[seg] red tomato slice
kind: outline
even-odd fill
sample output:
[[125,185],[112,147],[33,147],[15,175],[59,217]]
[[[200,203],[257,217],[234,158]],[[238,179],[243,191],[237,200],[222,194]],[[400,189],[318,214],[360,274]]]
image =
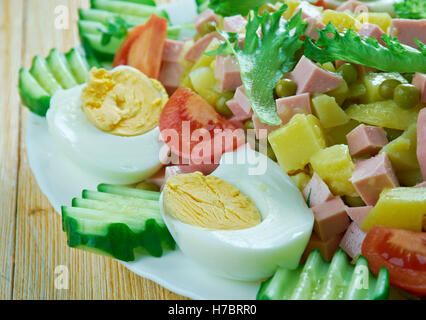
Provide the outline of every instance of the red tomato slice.
[[149,20],[143,25],[135,27],[131,30],[118,50],[113,62],[113,66],[124,64],[131,66],[141,71],[150,78],[158,79],[162,60],[164,46],[167,35],[168,20],[153,14]]
[[223,153],[233,151],[239,146],[244,143],[244,131],[239,129],[225,118],[218,114],[214,108],[200,96],[189,89],[185,87],[179,87],[170,98],[162,111],[159,122],[159,126],[161,133],[163,139],[170,149],[173,154],[179,156],[179,163],[174,164],[208,164],[217,163]]
[[412,292],[418,295],[426,295],[426,233],[407,230],[381,227],[382,226],[374,226],[368,233],[362,245],[362,253],[368,260],[371,270],[377,275],[381,267],[384,266],[388,269],[391,284],[402,289]]

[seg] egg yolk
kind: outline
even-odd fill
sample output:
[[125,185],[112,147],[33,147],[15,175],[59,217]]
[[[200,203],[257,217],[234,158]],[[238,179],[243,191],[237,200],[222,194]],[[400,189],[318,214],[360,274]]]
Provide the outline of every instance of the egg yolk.
[[100,130],[116,135],[123,136],[134,136],[143,134],[151,130],[157,126],[161,111],[169,98],[163,86],[157,81],[149,78],[139,71],[125,68],[109,71],[102,69],[93,68],[90,72],[87,85],[83,90],[81,97],[82,103],[82,109],[89,121]]
[[235,230],[253,227],[261,222],[261,216],[259,211],[251,200],[228,182],[214,176],[205,176],[199,172],[187,174],[180,174],[169,177],[164,188],[163,199],[165,212],[174,218],[184,223],[211,229],[228,230]]

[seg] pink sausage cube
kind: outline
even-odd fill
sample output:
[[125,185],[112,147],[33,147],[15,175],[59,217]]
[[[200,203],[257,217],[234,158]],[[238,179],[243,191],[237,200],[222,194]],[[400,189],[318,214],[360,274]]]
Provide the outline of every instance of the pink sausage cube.
[[339,234],[345,231],[349,225],[350,221],[346,212],[346,207],[344,203],[339,196],[334,198],[323,203],[313,207],[312,210],[314,214],[315,220],[314,225],[314,229],[317,235],[323,240],[327,240],[338,234]]
[[204,175],[208,175],[212,173],[219,165],[218,163],[200,163],[202,164],[198,164],[180,165],[179,167],[180,173],[187,173],[200,172]]
[[217,39],[222,40],[222,38],[218,33],[214,32],[207,34],[196,41],[194,44],[188,51],[185,55],[185,59],[189,61],[196,62],[201,56],[207,48],[213,39]]
[[276,100],[277,110],[278,115],[282,121],[282,125],[287,124],[295,114],[300,113],[307,114],[311,114],[310,96],[307,92],[302,94],[286,97],[281,98]]
[[355,258],[361,254],[361,250],[363,242],[366,236],[366,233],[360,229],[358,225],[353,221],[349,226],[342,239],[339,245],[351,258]]
[[224,19],[224,29],[226,32],[237,33],[238,33],[243,30],[246,26],[248,22],[247,21],[242,15],[234,15],[236,16],[226,17]]
[[319,34],[317,30],[316,29],[322,30],[323,29],[326,27],[321,21],[316,18],[306,18],[305,20],[308,24],[307,29],[306,27],[305,35],[310,37],[315,40],[318,40],[319,36]]
[[302,256],[301,260],[302,264],[306,260],[310,253],[312,251],[316,249],[319,250],[324,260],[331,261],[334,255],[335,251],[339,248],[339,244],[343,236],[343,233],[336,235],[331,238],[327,240],[322,240],[314,233],[312,233],[311,237],[305,250]]
[[257,139],[264,138],[271,132],[281,127],[279,126],[281,125],[272,126],[264,123],[260,121],[260,120],[254,113],[252,116],[252,119],[255,130],[256,137]]
[[172,95],[174,92],[178,87],[183,73],[183,69],[181,65],[177,62],[171,62],[163,61],[160,71],[159,80],[162,83],[169,95]]
[[215,25],[219,25],[220,23],[220,17],[214,13],[214,11],[210,9],[208,9],[202,13],[198,16],[196,18],[194,21],[195,28],[199,34],[202,34],[202,32],[201,28],[203,24],[209,22],[213,22],[217,24]]
[[423,178],[426,182],[426,108],[422,108],[418,116],[417,129],[417,156],[418,160],[422,173]]
[[244,86],[239,86],[241,87],[238,87],[234,95],[233,99],[230,100],[226,103],[229,108],[233,113],[235,117],[235,119],[242,121],[249,119],[252,115],[253,114],[252,110],[251,105],[245,93]]
[[293,15],[297,14],[301,9],[302,13],[301,14],[303,19],[312,18],[320,18],[321,14],[319,7],[313,5],[308,2],[304,1],[302,1],[295,9]]
[[323,69],[313,62],[304,56],[303,55],[297,64],[294,69],[290,74],[290,78],[297,83],[297,94],[306,93],[304,92],[313,93],[322,93],[327,92],[334,89],[338,87],[342,81],[342,76],[330,72]]
[[389,28],[389,34],[394,37],[397,37],[400,42],[407,45],[417,49],[418,45],[414,40],[415,38],[424,44],[426,43],[426,19],[421,19],[417,20],[411,19],[392,19],[391,24]]
[[221,85],[221,89],[224,91],[233,91],[242,85],[242,83],[239,66],[237,61],[234,56],[228,56],[222,55],[216,57],[216,61],[215,76],[219,81]]
[[185,42],[172,40],[167,39],[164,46],[163,55],[163,61],[172,62],[178,62],[179,60],[180,55],[183,49],[184,43]]
[[385,46],[385,44],[381,38],[384,33],[384,31],[377,25],[376,24],[364,23],[361,28],[358,32],[358,34],[369,38],[373,37],[376,38],[381,45]]
[[346,210],[348,215],[351,219],[354,222],[359,226],[360,226],[362,222],[371,210],[374,207],[372,206],[364,206],[360,207],[347,207]]
[[358,1],[352,0],[348,0],[350,1],[346,1],[335,9],[336,11],[341,12],[348,10],[352,12],[354,12],[356,11],[358,6],[362,6],[366,8],[367,10],[362,11],[364,12],[368,12],[368,7],[364,4]]
[[374,126],[369,126],[362,124],[359,125],[349,133],[346,136],[351,156],[356,156],[368,154],[377,154],[383,146],[385,146],[388,142],[384,129]]
[[310,199],[309,203],[309,207],[314,207],[334,198],[334,196],[331,192],[327,184],[315,173],[314,173],[311,179],[303,190],[303,194],[305,198],[305,200]]
[[419,183],[413,187],[425,187],[426,189],[426,181]]
[[416,86],[420,93],[420,99],[422,103],[426,103],[426,74],[416,72],[412,80],[412,84],[415,86]]
[[387,154],[383,152],[374,157],[356,163],[354,172],[350,180],[364,202],[368,205],[374,206],[376,204],[383,189],[388,188],[393,188],[399,186],[399,183],[393,169],[389,158]]

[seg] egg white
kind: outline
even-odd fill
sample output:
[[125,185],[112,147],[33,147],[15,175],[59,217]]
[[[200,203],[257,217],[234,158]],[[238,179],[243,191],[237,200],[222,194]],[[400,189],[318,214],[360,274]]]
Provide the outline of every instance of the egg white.
[[59,90],[53,96],[50,103],[50,107],[46,115],[49,132],[54,138],[57,145],[73,162],[97,176],[105,183],[126,184],[136,183],[149,177],[161,168],[160,151],[164,144],[159,138],[160,134],[158,126],[143,135],[127,137],[113,135],[102,131],[94,126],[87,118],[82,109],[81,94],[85,84],[66,90]]
[[[279,266],[293,269],[297,266],[310,237],[314,221],[313,213],[308,207],[301,193],[287,174],[283,173],[279,166],[267,157],[248,148],[242,147],[234,153],[223,154],[219,167],[211,174],[229,182],[253,200],[262,215],[262,222],[252,228],[237,230],[212,230],[187,224],[173,218],[164,211],[163,194],[160,199],[162,215],[175,241],[186,256],[207,268],[214,274],[231,279],[249,281],[259,280],[272,275]],[[230,161],[230,157],[239,157],[235,154],[245,152],[266,162],[267,166],[265,174],[261,175],[248,175],[250,164],[239,164],[235,161]]]

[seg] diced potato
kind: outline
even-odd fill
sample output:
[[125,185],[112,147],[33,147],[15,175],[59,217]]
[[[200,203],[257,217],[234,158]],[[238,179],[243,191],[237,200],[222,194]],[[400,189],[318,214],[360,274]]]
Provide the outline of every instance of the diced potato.
[[347,142],[346,135],[350,132],[360,124],[360,122],[351,119],[346,124],[325,130],[327,139],[328,145],[343,144],[347,144]]
[[363,12],[356,16],[356,19],[363,23],[377,24],[386,34],[391,22],[392,18],[388,13],[382,12]]
[[340,106],[337,103],[334,97],[329,96],[325,94],[321,94],[316,96],[312,99],[312,105],[314,113],[319,119],[322,127],[326,129],[346,124],[350,119]]
[[379,94],[379,87],[382,82],[389,79],[394,79],[399,81],[402,83],[407,83],[407,80],[400,74],[395,72],[393,73],[370,73],[362,77],[362,81],[366,88],[366,94],[360,97],[360,103],[370,103],[378,101],[386,100]]
[[300,172],[296,174],[291,176],[290,177],[298,188],[298,189],[302,191],[308,183],[309,182],[311,178],[307,173],[303,172]]
[[380,101],[367,104],[354,104],[350,106],[345,110],[348,116],[353,119],[367,124],[394,129],[405,130],[412,124],[416,123],[418,114],[418,113],[422,105],[409,109],[402,109],[392,100],[387,100],[385,101]]
[[419,169],[419,164],[417,158],[416,152],[417,144],[417,124],[412,124],[401,136],[392,141],[382,148],[382,152],[386,152],[391,160],[393,168],[397,171],[406,171]]
[[290,19],[294,12],[297,7],[299,6],[300,2],[301,1],[295,0],[285,0],[284,3],[287,4],[288,7],[286,11],[284,12],[283,17],[286,19]]
[[210,104],[214,106],[219,98],[221,94],[215,90],[217,86],[217,82],[214,76],[213,70],[209,67],[201,67],[194,70],[188,75],[191,81],[192,86],[196,92],[206,100]]
[[360,81],[358,81],[354,83],[348,88],[348,91],[347,98],[352,99],[359,98],[365,95],[367,91],[366,86]]
[[396,172],[396,175],[401,185],[404,186],[411,187],[423,182],[423,178],[420,169],[416,169],[418,170],[404,171]]
[[319,151],[311,158],[310,162],[314,170],[328,185],[333,194],[338,195],[358,196],[358,195],[352,184],[349,180],[353,174],[354,166],[350,155],[348,146],[343,144],[332,146]]
[[378,225],[389,227],[407,229],[420,232],[422,229],[422,222],[423,218],[426,214],[426,188],[418,188],[401,187],[384,190],[381,194],[379,200],[373,209],[369,213],[361,225],[362,229],[365,231],[369,231],[373,226]]
[[278,129],[273,131],[269,134],[268,139],[277,158],[279,164],[284,172],[288,173],[303,169],[308,164],[311,157],[313,155],[320,150],[326,147],[326,142],[319,120],[313,115],[297,114],[292,117],[289,123]]
[[349,94],[349,88],[345,80],[342,80],[341,84],[336,88],[328,92],[327,93],[328,96],[334,97],[338,105],[342,105],[344,101],[345,101]]
[[348,29],[350,28],[356,31],[360,29],[362,24],[356,19],[352,16],[345,12],[337,12],[333,10],[324,10],[322,18],[322,22],[326,25],[330,22],[335,26],[342,31],[344,29]]

